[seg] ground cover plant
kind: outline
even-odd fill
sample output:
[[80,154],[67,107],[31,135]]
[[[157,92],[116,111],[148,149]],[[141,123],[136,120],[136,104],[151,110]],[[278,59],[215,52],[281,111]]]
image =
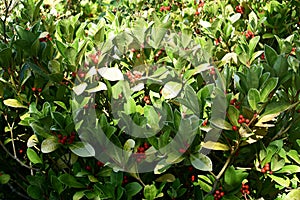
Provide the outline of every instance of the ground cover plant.
[[140,0],[106,1],[88,0],[79,1],[41,0],[2,0],[0,4],[1,11],[0,34],[0,199],[75,199],[203,199],[207,200],[270,199],[299,199],[300,147],[300,1],[224,0],[206,1],[198,0],[146,1]]

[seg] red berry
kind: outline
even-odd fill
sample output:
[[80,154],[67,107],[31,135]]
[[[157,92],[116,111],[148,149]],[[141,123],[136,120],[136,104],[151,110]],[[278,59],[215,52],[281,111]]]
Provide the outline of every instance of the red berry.
[[139,58],[141,57],[141,54],[137,54],[136,57]]
[[179,151],[181,153],[185,153],[186,150],[184,148],[180,148]]
[[195,13],[196,16],[200,14],[197,10]]
[[38,92],[41,93],[42,92],[42,88],[38,88]]
[[60,139],[62,139],[62,135],[60,134],[59,134],[56,136]]
[[273,171],[270,171],[269,174],[273,174]]
[[221,191],[217,190],[216,189],[215,194],[220,194],[220,192]]
[[266,171],[263,167],[261,170],[262,173],[266,173]]
[[237,131],[238,129],[238,127],[236,126],[232,126],[232,130]]
[[76,72],[72,72],[71,75],[72,77],[76,77],[77,73]]
[[240,119],[238,121],[239,124],[243,123],[243,121],[244,120]]
[[100,161],[97,161],[97,166],[99,167],[103,167],[104,165],[105,164]]
[[35,92],[36,90],[36,88],[34,87],[32,87],[32,91]]
[[250,121],[251,120],[247,119],[245,120],[246,124],[249,124]]
[[193,174],[191,177],[191,181],[194,182],[195,180],[195,176]]
[[264,53],[263,53],[260,58],[263,60],[265,59],[265,57]]
[[231,105],[234,105],[236,103],[237,99],[232,99],[230,102]]
[[24,149],[20,149],[19,152],[21,154],[23,154],[24,151],[22,150]]
[[222,191],[220,194],[221,197],[225,195],[224,191],[223,193]]
[[298,108],[297,113],[300,113],[300,109],[299,110]]
[[239,115],[239,119],[243,119],[245,117],[243,115]]
[[80,78],[84,78],[85,77],[85,73],[83,72],[79,72],[78,74]]
[[86,166],[86,170],[90,171],[92,168],[90,166]]

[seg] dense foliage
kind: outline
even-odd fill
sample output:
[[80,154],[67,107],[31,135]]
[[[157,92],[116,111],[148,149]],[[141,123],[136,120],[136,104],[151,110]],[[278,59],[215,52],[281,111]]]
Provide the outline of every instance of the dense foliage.
[[[45,0],[3,0],[0,4],[1,9],[0,42],[0,199],[148,199],[229,199],[299,199],[300,147],[300,0],[275,1],[251,0],[247,1],[227,0],[206,1],[200,0],[145,1],[141,0],[106,1],[88,0],[79,1]],[[155,164],[155,171],[140,173],[150,162]],[[103,136],[113,143],[109,149],[101,148],[105,140]],[[124,150],[122,156],[115,158],[117,151],[115,147]],[[144,134],[144,137],[130,136],[131,132]],[[168,34],[170,39],[163,44],[162,37]],[[197,45],[201,50],[201,59],[197,60],[199,49],[193,49]],[[170,149],[163,151],[172,141],[176,141]],[[95,131],[102,131],[104,136],[96,135]],[[122,169],[121,164],[129,166],[127,170]],[[132,126],[131,121],[139,126]],[[172,35],[169,30],[177,34]]]

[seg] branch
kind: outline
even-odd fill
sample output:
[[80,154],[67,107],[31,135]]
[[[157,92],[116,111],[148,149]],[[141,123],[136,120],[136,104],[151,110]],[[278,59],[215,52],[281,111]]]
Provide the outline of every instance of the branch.
[[40,169],[34,168],[31,167],[25,164],[20,160],[9,152],[8,150],[2,142],[0,139],[0,146],[2,146],[2,147],[9,156],[11,157],[24,167],[25,167],[31,170],[40,171]]

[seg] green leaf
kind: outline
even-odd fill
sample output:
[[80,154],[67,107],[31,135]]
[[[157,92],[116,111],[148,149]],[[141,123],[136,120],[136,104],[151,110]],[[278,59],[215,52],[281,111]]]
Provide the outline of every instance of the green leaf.
[[163,88],[162,91],[162,96],[166,99],[171,99],[177,97],[177,96],[181,90],[182,88],[182,83],[171,81],[167,83],[166,83]]
[[17,100],[15,99],[7,99],[2,102],[7,106],[17,108],[26,108],[28,107],[24,105]]
[[94,93],[100,91],[107,90],[107,85],[106,87],[105,83],[101,82],[98,82],[98,85],[96,87],[89,89],[86,90],[86,92],[90,93]]
[[43,141],[41,145],[41,149],[42,153],[50,153],[56,150],[60,145],[58,142],[56,137],[52,136],[44,140]]
[[278,83],[278,78],[273,77],[271,78],[270,78],[266,81],[262,87],[260,95],[260,101],[262,102],[266,102],[270,93],[275,89]]
[[250,59],[252,57],[256,47],[260,39],[260,36],[256,36],[250,40],[249,45],[249,51]]
[[127,197],[132,197],[139,193],[143,188],[139,183],[135,182],[130,182],[132,183],[128,183],[125,187],[125,191],[126,190]]
[[300,196],[300,189],[294,189],[290,191],[284,199],[285,200],[298,200]]
[[247,173],[242,170],[234,170],[236,169],[232,166],[229,166],[225,172],[224,178],[225,184],[224,186],[226,191],[226,189],[230,191],[235,190],[237,188],[239,188],[242,182],[248,175],[248,173]]
[[76,192],[73,196],[73,200],[80,200],[85,196],[85,192],[88,190],[83,190],[85,191],[80,191]]
[[75,177],[74,177],[69,174],[64,174],[60,176],[59,176],[58,180],[62,183],[70,187],[77,188],[85,188],[85,186],[81,183],[77,181]]
[[161,176],[154,181],[158,182],[174,182],[176,179],[174,175],[169,173],[167,174],[165,174]]
[[134,149],[135,145],[135,141],[133,139],[129,139],[125,142],[124,146],[124,150],[127,151],[132,151]]
[[202,188],[200,189],[202,189],[206,192],[208,193],[209,192],[212,190],[212,186],[213,184],[211,180],[207,177],[204,175],[198,175],[198,182],[195,184],[198,185]]
[[273,67],[278,56],[277,52],[271,47],[267,45],[265,45],[264,53],[265,55],[266,60],[270,67]]
[[268,174],[269,177],[274,181],[280,185],[284,187],[289,187],[290,183],[290,180],[287,176],[286,179],[273,175]]
[[228,113],[228,117],[229,119],[231,124],[236,126],[240,126],[239,125],[238,121],[240,112],[235,106],[230,105],[228,108],[227,113]]
[[122,74],[121,70],[115,67],[111,68],[105,67],[98,69],[98,73],[104,78],[110,81],[115,81],[124,80],[123,74]]
[[158,191],[157,190],[157,189],[154,184],[150,185],[146,185],[144,188],[144,192],[143,192],[144,194],[144,198],[145,196],[146,200],[154,200]]
[[273,172],[278,170],[282,169],[282,168],[285,164],[285,160],[279,157],[278,154],[276,154],[272,157],[271,162],[271,169]]
[[207,149],[218,150],[226,151],[230,150],[230,146],[229,148],[228,146],[224,144],[219,142],[208,141],[204,143],[202,141],[201,145],[202,147]]
[[28,158],[30,161],[31,162],[34,164],[40,163],[41,164],[42,164],[42,160],[41,159],[38,155],[33,149],[29,148],[27,150],[27,154]]
[[54,103],[58,105],[65,110],[68,110],[64,102],[58,101],[54,101]]
[[35,122],[31,122],[33,123],[30,123],[30,127],[32,128],[35,133],[36,134],[43,137],[43,138],[47,138],[51,136],[51,133],[50,135],[49,131],[46,130]]
[[229,18],[229,19],[231,22],[233,24],[240,19],[241,15],[240,13],[237,13],[235,14],[230,17]]
[[232,125],[225,120],[224,119],[216,118],[218,119],[213,119],[211,122],[212,125],[220,129],[227,130],[232,130]]
[[190,156],[190,160],[192,165],[197,169],[203,171],[212,171],[212,162],[209,157],[206,156],[206,155],[199,153],[200,154],[192,155]]
[[73,91],[74,91],[76,95],[78,95],[82,94],[85,90],[87,86],[87,83],[83,82],[85,83],[82,83],[73,87]]
[[56,176],[52,175],[51,174],[50,181],[52,186],[55,191],[59,194],[61,194],[64,190],[62,183],[60,182]]
[[8,174],[2,174],[0,177],[0,184],[7,184],[10,180],[10,175]]
[[43,192],[40,187],[33,185],[29,185],[27,188],[27,192],[30,197],[37,200],[39,199],[43,199]]
[[252,110],[256,111],[257,110],[258,102],[259,104],[261,97],[260,99],[260,94],[258,90],[254,88],[251,88],[248,93],[248,101],[250,106]]
[[300,159],[299,155],[297,151],[292,149],[293,150],[290,150],[287,154],[289,157],[293,159],[296,163],[300,165]]
[[91,157],[95,156],[95,151],[93,147],[89,144],[88,143],[84,144],[83,142],[76,142],[72,144],[69,147],[72,152],[77,155],[81,157]]
[[281,170],[275,172],[278,173],[287,173],[289,174],[300,173],[300,166],[296,165],[288,165],[284,166]]

